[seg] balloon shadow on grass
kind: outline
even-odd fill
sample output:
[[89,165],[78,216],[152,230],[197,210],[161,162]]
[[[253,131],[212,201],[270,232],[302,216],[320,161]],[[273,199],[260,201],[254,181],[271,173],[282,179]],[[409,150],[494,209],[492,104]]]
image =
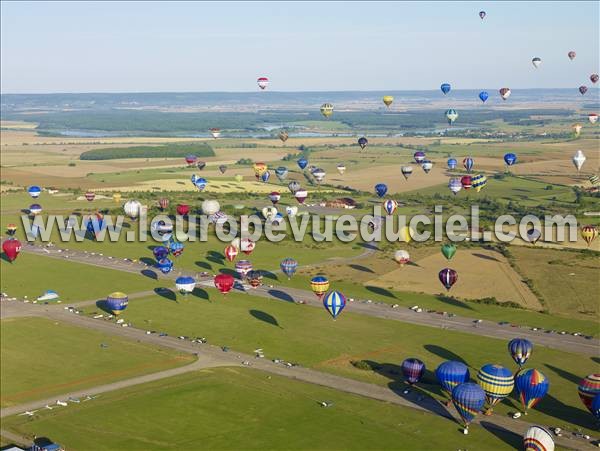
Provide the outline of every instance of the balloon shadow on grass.
[[373,270],[362,265],[354,264],[350,264],[349,267],[355,270],[364,272],[373,273],[375,272]]
[[275,317],[263,311],[259,310],[252,309],[250,310],[249,311],[250,315],[259,320],[272,325],[280,328],[283,329],[279,324]]
[[1,259],[6,262],[11,263],[12,263],[9,259],[7,255],[3,252],[2,252],[0,256]]
[[477,253],[473,253],[472,255],[479,258],[483,259],[488,260],[499,262],[500,260],[497,259],[497,258],[483,254]]
[[369,291],[375,294],[392,298],[394,298],[395,300],[396,296],[392,292],[384,288],[375,286],[366,286],[365,288]]
[[209,300],[209,296],[207,292],[205,290],[198,287],[195,287],[191,294],[194,296],[202,299]]
[[229,268],[221,268],[218,273],[230,275],[236,279],[240,279],[242,278],[240,274],[236,271]]
[[545,394],[547,395],[536,405],[535,409],[549,416],[553,417],[566,423],[570,423],[580,427],[594,429],[596,422],[593,416],[586,409],[585,411],[582,403],[582,408],[576,408],[565,404],[556,398],[549,394]]
[[171,301],[178,302],[177,297],[175,292],[169,288],[163,287],[159,287],[154,289],[155,294],[164,298]]
[[277,275],[274,273],[270,271],[264,270],[262,270],[260,271],[263,276],[264,277],[273,280],[279,280]]
[[453,297],[440,294],[435,296],[438,300],[449,305],[466,309],[471,310],[473,310],[473,308],[467,304],[467,303]]
[[96,301],[96,307],[104,312],[112,315],[113,314],[109,308],[107,303],[105,299],[100,300]]
[[158,279],[158,276],[156,272],[152,270],[146,269],[145,269],[141,271],[141,274],[151,279],[156,280]]
[[154,266],[156,262],[154,259],[147,257],[142,257],[138,259],[140,260],[139,261],[144,264],[150,266]]
[[560,376],[564,379],[577,385],[581,382],[582,378],[583,377],[581,377],[569,372],[562,369],[546,363],[545,366],[555,373]]
[[287,293],[283,291],[275,289],[271,289],[267,291],[269,295],[279,300],[280,300],[293,303],[295,302],[293,297]]
[[492,423],[487,421],[481,421],[480,424],[484,429],[498,438],[508,445],[515,449],[521,449],[523,440],[522,436],[503,427]]
[[424,345],[424,349],[433,354],[443,359],[447,360],[458,361],[468,365],[466,361],[461,357],[453,352],[443,347],[437,345],[429,344]]
[[225,259],[224,255],[218,252],[214,251],[208,251],[206,259],[209,261],[218,264],[224,264]]
[[207,270],[211,270],[213,266],[208,263],[203,261],[197,261],[196,260],[195,265],[199,267]]

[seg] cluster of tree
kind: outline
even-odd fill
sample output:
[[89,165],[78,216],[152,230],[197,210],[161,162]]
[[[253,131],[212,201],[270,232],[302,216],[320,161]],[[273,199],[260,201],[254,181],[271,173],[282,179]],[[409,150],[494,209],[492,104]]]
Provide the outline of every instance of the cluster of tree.
[[179,144],[171,143],[166,145],[154,146],[138,146],[122,148],[104,148],[87,151],[80,155],[80,160],[107,160],[127,158],[169,158],[184,157],[191,154],[201,157],[215,156],[213,149],[207,143]]

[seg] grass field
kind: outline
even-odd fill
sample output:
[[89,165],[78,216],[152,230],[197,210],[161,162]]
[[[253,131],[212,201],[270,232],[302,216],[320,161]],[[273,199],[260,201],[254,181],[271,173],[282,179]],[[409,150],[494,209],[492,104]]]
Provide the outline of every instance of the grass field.
[[[40,318],[9,318],[1,320],[1,406],[3,407],[38,399],[42,399],[63,393],[87,388],[191,363],[194,359],[191,355],[181,354],[174,351],[116,338],[102,333]],[[107,348],[101,348],[100,344],[106,344]]]
[[[220,368],[192,373],[111,393],[84,405],[71,405],[65,410],[42,413],[30,421],[17,416],[5,420],[5,427],[30,436],[34,433],[54,438],[69,450],[112,450],[117,449],[140,450],[197,448],[214,449],[394,449],[399,445],[413,449],[420,448],[425,441],[434,449],[465,449],[475,444],[481,449],[511,449],[518,446],[521,440],[516,434],[492,433],[479,426],[473,426],[468,437],[461,434],[456,423],[425,413],[275,376],[249,369]],[[321,408],[318,403],[324,400],[334,402],[331,408]]]
[[[172,294],[132,300],[123,316],[137,326],[166,332],[172,335],[202,336],[207,338],[209,343],[251,353],[258,348],[263,348],[266,358],[280,358],[307,366],[385,385],[396,380],[388,376],[356,369],[349,362],[353,360],[365,359],[396,366],[406,357],[416,357],[424,361],[429,369],[433,369],[442,361],[448,359],[463,359],[471,366],[473,373],[485,363],[499,363],[514,369],[515,365],[506,351],[505,341],[400,322],[369,317],[352,313],[352,305],[334,322],[325,310],[283,301],[276,301],[233,292],[224,297],[215,290],[196,289],[193,295],[186,298]],[[572,423],[587,429],[593,428],[593,419],[580,403],[576,388],[579,378],[598,370],[598,366],[591,359],[538,346],[528,364],[541,370],[550,378],[552,388],[549,395],[536,411],[529,413],[529,421]],[[439,396],[439,390],[428,372],[426,391],[434,396]],[[498,407],[497,412],[506,413],[517,404],[513,401]],[[95,309],[88,308],[84,310],[91,314]]]

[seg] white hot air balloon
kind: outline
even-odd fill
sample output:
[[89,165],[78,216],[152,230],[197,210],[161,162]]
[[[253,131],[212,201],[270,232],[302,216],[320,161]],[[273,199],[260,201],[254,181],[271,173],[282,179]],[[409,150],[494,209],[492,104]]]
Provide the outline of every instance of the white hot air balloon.
[[524,451],[554,451],[555,445],[551,433],[545,429],[539,426],[531,426],[525,433],[523,439],[523,447]]
[[591,124],[595,124],[598,120],[598,114],[594,113],[590,113],[588,116],[588,120],[590,123]]
[[124,204],[124,211],[126,215],[132,219],[136,219],[139,216],[140,212],[142,206],[140,202],[136,200],[130,200]]
[[343,164],[338,164],[337,166],[337,170],[340,175],[342,175],[344,174],[346,170],[346,166]]
[[287,206],[286,209],[286,213],[289,217],[293,217],[297,215],[298,211],[298,207],[296,206]]
[[421,165],[422,168],[425,173],[429,173],[431,170],[433,166],[433,163],[429,160],[425,160]]
[[401,168],[401,172],[405,179],[408,179],[409,177],[413,172],[413,167],[411,166],[402,166]]
[[203,214],[208,215],[212,215],[220,211],[220,205],[218,201],[213,199],[207,199],[202,202],[201,206]]
[[540,66],[542,62],[541,58],[537,57],[535,57],[532,59],[532,63],[533,65],[536,69]]
[[266,89],[269,84],[269,79],[266,77],[261,77],[257,79],[257,83],[260,89],[262,90]]
[[577,169],[577,171],[580,171],[582,167],[586,160],[585,156],[581,150],[577,150],[575,154],[572,159],[573,164],[574,164]]
[[399,264],[402,266],[410,262],[410,254],[405,250],[397,250],[394,255],[394,260]]
[[318,183],[321,183],[325,177],[326,176],[326,172],[322,169],[318,168],[319,169],[315,169],[312,173],[313,177],[315,178]]
[[264,218],[268,220],[274,218],[278,211],[277,208],[276,208],[272,206],[267,206],[262,209],[262,214]]

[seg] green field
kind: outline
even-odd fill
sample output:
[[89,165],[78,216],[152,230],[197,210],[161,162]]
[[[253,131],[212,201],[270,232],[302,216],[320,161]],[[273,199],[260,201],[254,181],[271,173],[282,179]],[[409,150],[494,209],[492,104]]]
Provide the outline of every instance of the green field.
[[[258,348],[263,348],[266,358],[279,358],[306,366],[384,385],[394,382],[395,378],[353,368],[349,361],[365,359],[397,367],[404,358],[411,357],[421,358],[431,370],[444,360],[456,358],[465,360],[471,367],[473,376],[481,365],[492,362],[516,368],[506,350],[505,341],[445,330],[353,314],[350,307],[334,322],[324,309],[231,292],[225,297],[213,289],[206,290],[197,288],[194,293],[186,298],[173,294],[133,300],[122,317],[140,327],[150,328],[177,336],[181,335],[206,337],[209,343],[251,353]],[[529,363],[548,376],[552,387],[549,395],[529,417],[529,421],[573,423],[590,430],[593,426],[593,419],[580,403],[576,390],[578,379],[599,369],[591,359],[563,352],[537,347]],[[435,396],[439,396],[439,389],[429,372],[423,389]],[[497,407],[497,412],[506,413],[517,405],[516,400]],[[85,312],[92,313],[93,309],[87,308]]]
[[[402,443],[402,448],[421,449],[425,441],[430,449],[464,449],[477,445],[478,449],[515,449],[522,440],[517,434],[488,431],[480,426],[472,426],[468,437],[462,434],[457,423],[430,414],[369,399],[248,369],[221,368],[192,373],[107,394],[87,404],[72,405],[61,411],[44,411],[32,420],[15,417],[3,420],[4,427],[30,436],[34,433],[52,438],[71,450],[97,450],[212,449],[357,449],[396,449]],[[330,408],[319,407],[322,401],[333,402]]]
[[[1,406],[3,407],[83,389],[191,363],[194,359],[191,355],[181,354],[171,350],[120,339],[98,332],[40,318],[10,318],[1,320]],[[102,348],[100,344],[106,344],[107,348]]]

